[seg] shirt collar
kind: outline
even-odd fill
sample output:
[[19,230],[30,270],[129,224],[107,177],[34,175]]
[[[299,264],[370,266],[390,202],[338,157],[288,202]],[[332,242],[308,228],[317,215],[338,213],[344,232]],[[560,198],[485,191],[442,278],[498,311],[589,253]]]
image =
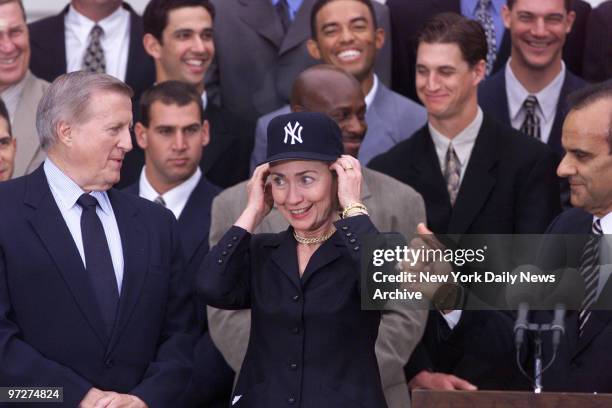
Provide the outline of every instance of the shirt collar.
[[372,104],[379,86],[379,82],[376,74],[374,74],[373,80],[373,84],[370,90],[366,96],[365,97],[366,109],[369,109]]
[[[117,36],[122,36],[126,27],[129,29],[129,12],[121,6],[115,12],[103,19],[97,22],[98,25],[103,29],[104,37],[109,38]],[[90,32],[96,23],[78,12],[74,7],[70,6],[68,12],[66,15],[66,25],[71,28],[74,33],[77,40],[82,44],[87,44]]]
[[[46,158],[43,167],[48,183],[61,210],[66,211],[72,209],[76,204],[80,196],[85,193],[75,182],[60,169],[53,162],[50,158]],[[112,214],[112,208],[106,191],[94,191],[89,193],[96,198],[100,207],[105,214]]]
[[593,223],[597,220],[599,219],[603,234],[612,234],[612,212],[607,214],[602,218],[598,218],[597,216],[593,216],[593,220],[592,221]]
[[[192,192],[199,182],[202,176],[201,170],[198,165],[194,174],[182,183],[163,194],[161,196],[166,204],[166,207],[172,211],[177,219],[179,218],[180,214]],[[150,201],[154,201],[160,195],[150,183],[146,176],[145,167],[144,165],[140,175],[139,186],[139,195],[144,198]]]
[[207,106],[208,100],[207,96],[207,92],[205,91],[204,90],[201,96],[202,102],[202,107],[203,111],[205,111]]
[[[552,116],[556,114],[556,110],[562,87],[565,79],[566,69],[564,62],[561,60],[561,69],[559,73],[548,85],[535,95],[538,101],[538,111],[542,114],[545,121],[549,121]],[[508,97],[509,111],[511,120],[516,119],[520,112],[523,104],[525,100],[530,94],[524,87],[516,77],[512,70],[510,64],[511,60],[510,58],[506,64],[505,75],[506,89]]]
[[451,140],[451,139],[444,135],[432,126],[430,122],[428,123],[428,127],[439,157],[441,152],[444,156],[451,142],[456,153],[462,168],[468,160],[473,146],[480,130],[483,120],[483,113],[480,107],[478,107],[476,116],[472,122]]

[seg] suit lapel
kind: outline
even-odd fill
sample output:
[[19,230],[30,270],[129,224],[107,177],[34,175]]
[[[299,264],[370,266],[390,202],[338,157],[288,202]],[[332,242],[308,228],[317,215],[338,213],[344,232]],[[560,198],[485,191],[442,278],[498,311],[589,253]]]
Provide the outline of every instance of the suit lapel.
[[107,352],[109,354],[117,342],[127,323],[140,294],[148,269],[148,248],[147,231],[134,206],[123,196],[115,190],[111,189],[108,193],[121,237],[124,262],[124,272],[120,298],[118,315]]
[[208,229],[210,225],[210,216],[212,199],[210,198],[211,192],[207,190],[207,183],[203,175],[197,185],[190,195],[186,204],[178,220],[182,247],[183,249],[185,265],[189,265],[193,257],[202,244],[208,242]]
[[489,106],[486,107],[493,113],[493,116],[501,122],[509,126],[511,126],[510,112],[508,102],[508,97],[506,88],[505,73],[505,69],[501,69],[487,81],[492,81],[492,92],[490,96],[493,100],[489,100]]
[[310,38],[310,15],[314,0],[303,0],[303,1],[295,17],[282,41],[279,54],[282,55],[300,44]]
[[379,110],[383,112],[387,111],[394,112],[394,107],[389,103],[387,98],[389,91],[382,82],[379,82],[377,91],[371,105],[366,112],[366,121],[368,124],[368,129],[372,129],[373,132],[366,132],[366,139],[369,136],[375,140],[370,140],[371,144],[376,144],[381,140],[387,138],[393,141],[393,145],[399,143],[401,140],[394,138],[394,133],[392,126],[392,122],[383,119],[379,113]]
[[32,110],[35,110],[42,95],[40,92],[36,92],[38,88],[35,85],[35,79],[32,74],[28,71],[25,78],[25,82],[13,122],[13,128],[18,130],[23,133],[15,135],[18,143],[15,161],[15,174],[25,174],[30,164],[37,154],[40,148],[40,144],[33,119]]
[[296,243],[293,237],[291,236],[293,229],[291,227],[280,235],[280,245],[276,247],[276,249],[272,250],[270,258],[281,270],[293,284],[297,289],[301,291],[301,284],[299,275],[297,255]]
[[48,185],[42,164],[32,175],[28,176],[28,181],[26,192],[25,204],[35,209],[29,221],[42,242],[70,290],[76,302],[103,346],[107,345],[109,340],[105,330],[105,326],[83,263],[73,238],[55,201]]
[[585,326],[582,336],[578,338],[577,344],[574,352],[572,358],[574,358],[586,348],[589,344],[608,324],[612,317],[612,311],[608,310],[593,310],[590,317]]
[[270,0],[239,0],[242,7],[239,10],[240,18],[260,35],[268,40],[276,46],[276,48],[280,48],[284,35],[282,25]]
[[218,160],[223,159],[224,153],[232,143],[234,137],[236,137],[228,128],[221,111],[220,108],[208,102],[204,117],[209,121],[210,131],[210,143],[204,148],[202,158],[200,162],[200,166],[204,175],[208,172]]
[[448,229],[448,233],[462,234],[466,232],[488,199],[489,195],[495,184],[495,177],[489,173],[496,163],[498,154],[495,137],[497,131],[485,116],[470,157],[467,169],[460,187],[455,205],[453,209]]
[[302,277],[302,285],[306,286],[307,282],[311,279],[313,275],[327,265],[331,263],[341,256],[341,253],[339,247],[344,247],[345,245],[339,237],[339,233],[335,233],[330,239],[325,242],[314,252],[309,261]]
[[53,58],[46,58],[45,63],[46,67],[45,70],[49,72],[54,79],[67,71],[65,40],[65,16],[69,9],[69,6],[66,6],[61,13],[53,17],[53,25],[49,27],[50,29],[45,32],[44,39],[44,51]]
[[568,70],[566,70],[566,76],[562,86],[557,105],[555,117],[549,138],[548,145],[556,152],[559,157],[563,157],[564,153],[564,150],[561,143],[561,139],[563,122],[568,110],[567,97],[570,93],[584,85],[586,83],[576,77]]

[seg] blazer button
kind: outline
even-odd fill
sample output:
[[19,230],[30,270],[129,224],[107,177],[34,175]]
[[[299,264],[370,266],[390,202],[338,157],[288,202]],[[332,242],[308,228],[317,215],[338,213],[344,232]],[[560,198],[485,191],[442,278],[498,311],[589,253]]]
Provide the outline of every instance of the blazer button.
[[343,226],[340,228],[344,231],[348,230],[348,227],[347,226]]
[[223,256],[225,256],[229,253],[225,250],[223,250],[222,253]]
[[347,232],[345,235],[348,237],[351,237],[353,234],[351,232]]
[[297,334],[298,334],[300,330],[299,331],[299,327],[295,327],[292,329],[292,333]]
[[218,259],[218,262],[217,260],[218,264],[222,264],[223,262],[223,260],[222,259]]
[[294,371],[297,370],[297,365],[296,363],[292,363],[291,365],[290,363],[290,369]]
[[355,243],[356,241],[356,239],[354,238],[352,238],[348,241],[351,243]]
[[354,249],[354,251],[359,251],[360,247],[358,246],[356,246],[352,249]]
[[296,294],[296,296],[295,294],[292,298],[294,301],[298,301],[300,298],[300,296]]
[[291,397],[289,397],[287,401],[290,404],[294,404],[296,402],[295,398]]
[[232,239],[233,241],[237,241],[238,240],[237,236],[233,236]]
[[228,243],[227,246],[227,248],[232,248],[233,246],[233,244],[232,243]]

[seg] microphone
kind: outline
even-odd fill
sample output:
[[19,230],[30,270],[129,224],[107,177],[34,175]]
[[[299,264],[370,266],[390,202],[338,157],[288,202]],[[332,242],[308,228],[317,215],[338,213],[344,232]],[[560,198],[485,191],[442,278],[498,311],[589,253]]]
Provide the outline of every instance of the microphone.
[[526,302],[519,303],[517,318],[513,330],[515,334],[515,344],[517,351],[521,348],[524,338],[524,333],[528,326],[527,315],[528,317],[529,307]]
[[551,330],[553,331],[552,342],[553,348],[553,352],[556,352],[561,340],[561,335],[563,335],[565,331],[564,322],[565,324],[565,308],[563,304],[557,304],[555,308],[553,321],[551,325]]

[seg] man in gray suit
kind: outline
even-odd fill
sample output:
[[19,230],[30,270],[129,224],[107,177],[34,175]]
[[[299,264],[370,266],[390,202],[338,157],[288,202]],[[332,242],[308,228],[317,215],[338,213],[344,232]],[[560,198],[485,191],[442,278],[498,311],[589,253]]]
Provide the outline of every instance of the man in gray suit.
[[[306,43],[310,36],[310,15],[316,0],[211,0],[216,9],[215,20],[214,41],[217,48],[215,61],[207,74],[207,89],[212,100],[245,119],[254,123],[259,117],[281,107],[289,101],[289,96],[293,82],[302,70],[317,63],[306,50]],[[390,43],[382,49],[376,71],[384,83],[390,84],[391,51]],[[390,32],[390,19],[386,5],[375,3],[374,8],[379,26]]]
[[[374,65],[379,51],[385,44],[385,30],[375,25],[369,0],[336,1],[332,0],[317,0],[312,11],[312,37],[307,44],[310,55],[314,58],[339,67],[353,75],[360,83],[367,104],[366,117],[368,124],[368,131],[360,149],[358,158],[364,166],[374,157],[385,152],[399,142],[407,138],[426,123],[426,111],[422,106],[390,90],[382,83],[374,72]],[[266,146],[266,131],[269,121],[275,116],[289,112],[289,105],[260,118],[257,123],[254,148],[251,157],[251,170],[265,158]]]
[[[326,113],[337,121],[342,130],[345,153],[356,155],[367,128],[364,118],[365,102],[358,82],[344,70],[330,65],[319,65],[307,69],[295,81],[292,96],[294,111],[314,111]],[[426,314],[425,310],[410,310],[404,308],[383,313],[376,346],[376,351],[384,393],[389,407],[406,408],[409,404],[408,389],[402,367],[409,357],[422,334]],[[426,220],[423,199],[410,187],[380,173],[363,167],[362,201],[369,210],[371,219],[380,231],[395,231],[401,233],[409,240],[413,235],[418,223]],[[208,308],[209,329],[214,342],[235,371],[239,371],[247,348],[250,329],[250,310],[226,311]],[[216,197],[212,206],[210,240],[211,246],[217,243],[224,233],[236,220],[247,204],[246,181],[226,190]],[[255,233],[279,232],[288,228],[288,223],[274,208],[260,225]]]
[[3,38],[4,45],[0,48],[0,59],[7,62],[0,64],[0,96],[5,103],[11,119],[11,125],[18,147],[16,154],[13,177],[18,177],[32,172],[43,162],[45,155],[41,148],[35,125],[36,109],[43,94],[49,86],[47,82],[37,78],[29,72],[30,54],[29,35],[23,6],[20,0],[0,2],[0,19],[3,23],[0,27],[0,34]]

